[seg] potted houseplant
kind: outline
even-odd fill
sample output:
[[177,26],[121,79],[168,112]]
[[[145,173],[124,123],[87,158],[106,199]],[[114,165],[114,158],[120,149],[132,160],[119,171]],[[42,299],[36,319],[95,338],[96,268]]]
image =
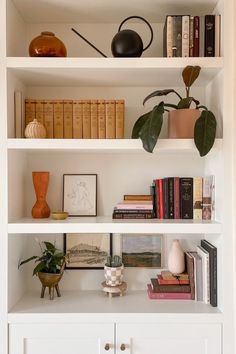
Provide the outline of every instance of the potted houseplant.
[[111,256],[107,257],[107,260],[104,267],[104,273],[106,281],[106,284],[110,286],[116,286],[122,284],[123,278],[124,266],[123,266],[121,257],[117,255],[113,255],[115,256]]
[[54,287],[59,298],[61,296],[58,284],[62,277],[64,270],[66,262],[66,257],[64,253],[56,249],[55,245],[49,242],[45,241],[39,244],[41,251],[41,256],[33,256],[23,261],[19,262],[18,268],[23,265],[35,259],[35,263],[38,263],[33,270],[33,276],[36,275],[38,276],[40,280],[42,285],[41,297],[43,299],[46,287],[50,288],[49,289],[50,299],[53,300],[54,298]]
[[[178,104],[166,103],[162,101],[157,105],[154,106],[153,110],[141,116],[136,122],[133,128],[132,134],[132,138],[141,138],[145,151],[152,152],[158,139],[163,123],[163,116],[165,111],[169,112],[169,124],[168,128],[169,138],[189,138],[194,137],[195,144],[199,152],[200,156],[205,156],[211,149],[214,143],[216,134],[216,120],[214,114],[204,106],[197,100],[190,95],[190,88],[198,77],[201,69],[199,66],[186,66],[182,73],[182,77],[185,85],[186,97],[183,97],[173,89],[167,89],[154,91],[144,99],[143,104],[150,99],[156,96],[165,96],[171,93],[177,94],[179,100]],[[191,109],[192,105],[195,105],[194,109]],[[171,108],[175,110],[170,112]]]

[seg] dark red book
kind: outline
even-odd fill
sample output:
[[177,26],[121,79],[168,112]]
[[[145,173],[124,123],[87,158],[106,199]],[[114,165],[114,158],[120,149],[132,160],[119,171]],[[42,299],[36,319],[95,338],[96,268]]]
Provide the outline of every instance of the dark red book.
[[160,202],[159,187],[159,180],[157,179],[154,181],[155,185],[155,195],[156,211],[156,218],[160,219]]
[[174,177],[174,219],[180,219],[180,200],[179,195],[180,197],[179,182],[179,177]]
[[147,291],[149,299],[153,299],[174,300],[191,300],[191,293],[156,293],[152,291],[152,289],[151,284],[148,284],[147,287],[148,288]]
[[158,189],[159,193],[158,198],[159,196],[159,218],[162,219],[164,218],[163,200],[163,181],[162,179],[158,179],[158,184],[159,188]]
[[172,284],[173,285],[167,284],[169,285],[163,284],[164,285],[159,284],[158,280],[154,278],[152,278],[151,281],[152,290],[153,292],[164,293],[189,293],[191,292],[190,287],[190,285],[188,285]]
[[163,279],[161,275],[159,275],[161,274],[157,275],[157,279],[159,284],[162,285],[179,285],[177,284],[184,285],[189,285],[189,283],[190,283],[188,279],[184,280],[174,279]]
[[195,57],[199,57],[200,47],[200,17],[198,16],[194,16],[194,39],[193,56]]

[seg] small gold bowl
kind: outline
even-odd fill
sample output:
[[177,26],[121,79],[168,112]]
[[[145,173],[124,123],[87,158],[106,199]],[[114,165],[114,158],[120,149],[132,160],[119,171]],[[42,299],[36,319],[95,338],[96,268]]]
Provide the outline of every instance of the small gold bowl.
[[68,216],[68,212],[58,211],[54,211],[56,212],[52,212],[51,215],[52,219],[57,220],[63,220],[67,218]]

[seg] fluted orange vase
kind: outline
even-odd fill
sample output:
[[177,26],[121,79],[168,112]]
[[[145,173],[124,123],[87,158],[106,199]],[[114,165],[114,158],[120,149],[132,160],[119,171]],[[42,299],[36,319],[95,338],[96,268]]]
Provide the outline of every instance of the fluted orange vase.
[[50,215],[50,209],[46,201],[46,197],[49,181],[49,172],[32,172],[33,183],[36,195],[36,199],[37,199],[32,209],[32,217],[35,218],[48,218]]

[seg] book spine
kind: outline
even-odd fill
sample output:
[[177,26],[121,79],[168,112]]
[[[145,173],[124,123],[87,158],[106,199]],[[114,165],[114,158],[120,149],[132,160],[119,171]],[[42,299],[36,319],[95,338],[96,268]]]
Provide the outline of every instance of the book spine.
[[71,139],[73,136],[73,129],[72,125],[73,119],[73,101],[71,100],[64,100],[63,105],[63,110],[64,128],[64,138],[67,139]]
[[166,280],[159,277],[158,278],[158,283],[161,285],[189,285],[189,281],[187,280]]
[[[198,16],[194,16],[194,38],[193,55],[195,57],[199,57],[200,49],[200,17]],[[202,40],[203,42],[203,37]]]
[[155,187],[155,195],[156,211],[156,218],[160,219],[160,199],[159,192],[160,194],[159,187],[159,181],[157,178],[155,181],[154,179]]
[[23,96],[21,91],[15,91],[14,94],[14,118],[15,138],[21,138],[24,136],[22,127],[24,127],[23,114]]
[[153,209],[154,217],[157,217],[156,204],[156,188],[155,183],[154,181],[151,187],[150,185],[150,194],[151,194],[153,199],[152,200]]
[[205,220],[213,220],[212,209],[214,209],[216,208],[211,206],[213,206],[213,202],[212,199],[214,199],[214,193],[215,189],[214,182],[214,176],[207,176],[203,178],[203,190],[202,195],[203,193],[202,202],[202,219]]
[[82,100],[77,100],[73,101],[73,138],[80,139],[82,139],[83,135],[83,105]]
[[139,200],[148,201],[152,201],[152,196],[150,195],[124,195],[124,200],[137,201],[135,200],[141,201]]
[[153,214],[151,213],[138,213],[134,214],[122,213],[119,214],[113,213],[113,219],[151,219],[153,218]]
[[185,253],[186,258],[187,272],[189,276],[190,285],[191,293],[191,299],[194,300],[195,298],[195,290],[194,273],[194,260],[190,253],[188,252]]
[[53,104],[53,111],[54,123],[53,121],[54,127],[54,138],[59,139],[63,139],[64,135],[63,120],[63,101],[61,100],[59,101],[54,101]]
[[182,16],[176,16],[176,57],[182,57]]
[[204,57],[205,55],[205,16],[200,16],[200,32],[199,30],[200,35],[199,40],[200,38],[200,57]]
[[192,16],[190,16],[189,31],[189,56],[192,57],[194,56],[194,17]]
[[164,219],[169,219],[169,201],[168,184],[168,178],[164,178],[163,181],[163,205]]
[[221,16],[219,15],[215,15],[215,57],[220,57],[221,38]]
[[196,253],[198,252],[191,252],[192,255],[194,259],[194,269],[195,287],[195,299],[197,299],[197,301],[203,301],[203,288],[202,269],[202,261],[201,257]]
[[190,286],[188,285],[171,284],[165,285],[167,284],[162,285],[158,284],[158,283],[157,279],[151,279],[151,284],[153,292],[170,293],[190,293]]
[[202,218],[202,177],[194,177],[193,180],[193,219],[197,220],[201,220]]
[[83,100],[83,105],[82,103],[83,109],[83,124],[82,122],[83,130],[83,138],[86,139],[91,139],[91,104],[90,100]]
[[167,16],[167,20],[166,37],[166,56],[168,57],[172,57],[173,55],[173,17],[171,16]]
[[44,125],[44,101],[42,100],[36,100],[35,105],[35,117],[37,120],[37,121],[43,125]]
[[163,201],[163,181],[162,179],[158,179],[158,189],[159,195],[158,193],[159,207],[159,216],[160,214],[159,218],[162,219],[164,218],[164,214]]
[[169,210],[168,213],[169,219],[174,219],[174,178],[170,177],[168,179],[168,206]]
[[106,122],[105,105],[105,100],[98,100],[98,135],[99,139],[105,139],[106,137]]
[[130,210],[128,209],[140,210],[138,209],[145,210],[153,210],[153,205],[147,204],[130,204],[122,203],[118,203],[116,206],[117,210],[122,209],[126,210],[124,209]]
[[200,257],[201,257],[202,261],[202,278],[203,296],[203,301],[208,304],[210,303],[210,287],[209,268],[209,256],[208,252],[201,247],[202,246],[197,246],[197,252]]
[[193,219],[193,178],[189,177],[185,178],[180,178],[180,210],[181,218],[184,219]]
[[179,177],[174,177],[174,219],[180,219],[180,194],[179,181]]
[[165,22],[163,30],[163,57],[167,57],[167,20],[168,16],[166,16]]
[[115,139],[116,135],[115,128],[115,101],[113,100],[109,100],[105,102],[106,110],[106,139]]
[[98,104],[97,100],[91,100],[91,138],[94,139],[98,139]]
[[53,101],[49,100],[44,100],[44,124],[46,131],[46,137],[51,139],[54,137],[53,124],[54,117],[53,116]]
[[151,286],[152,285],[148,284],[148,295],[150,299],[162,299],[169,300],[167,299],[174,300],[191,300],[191,294],[189,293],[154,293],[151,288]]
[[117,209],[115,207],[113,212],[116,214],[123,214],[121,213],[129,214],[135,214],[139,213],[144,214],[149,214],[153,213],[153,210],[152,209],[148,210],[142,209]]
[[214,307],[218,306],[217,305],[217,248],[215,247],[207,241],[205,240],[201,240],[201,245],[209,254],[209,264],[210,284],[210,304]]
[[177,16],[173,16],[172,19],[173,23],[173,27],[172,44],[172,57],[177,57]]
[[190,43],[189,39],[190,21],[190,16],[185,15],[183,16],[182,17],[182,57],[189,57],[189,53]]
[[214,57],[215,51],[215,16],[213,15],[206,15],[205,18],[205,44],[204,51],[205,57]]
[[35,113],[35,100],[30,99],[26,99],[25,102],[25,126],[26,126],[32,121],[36,118]]
[[115,122],[116,126],[115,127],[116,139],[124,139],[124,113],[125,111],[124,100],[116,100],[115,103]]

